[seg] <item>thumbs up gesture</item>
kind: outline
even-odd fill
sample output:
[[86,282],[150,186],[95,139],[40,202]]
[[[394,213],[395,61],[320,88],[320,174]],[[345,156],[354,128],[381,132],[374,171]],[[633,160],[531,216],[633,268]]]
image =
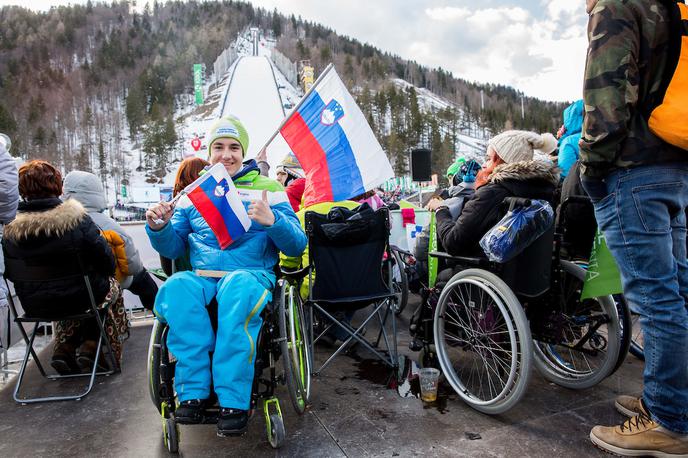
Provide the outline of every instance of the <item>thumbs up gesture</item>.
[[266,227],[269,227],[273,225],[275,221],[275,217],[269,204],[267,198],[267,191],[263,190],[261,200],[252,200],[248,208],[248,215],[251,220]]

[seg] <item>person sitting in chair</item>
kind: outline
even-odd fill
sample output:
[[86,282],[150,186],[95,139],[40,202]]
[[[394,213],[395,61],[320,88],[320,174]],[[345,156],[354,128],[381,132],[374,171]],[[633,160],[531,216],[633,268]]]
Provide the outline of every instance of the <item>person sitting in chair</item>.
[[[108,243],[81,203],[73,199],[62,202],[59,197],[62,193],[62,174],[50,163],[35,159],[22,165],[19,170],[19,193],[21,198],[16,219],[6,226],[2,244],[6,259],[42,258],[56,267],[75,251],[83,253],[83,261],[93,269],[89,273],[95,304],[109,303],[108,314],[105,318],[105,329],[117,363],[121,359],[122,339],[128,328],[120,287],[114,276],[115,270],[115,260]],[[50,365],[61,375],[92,371],[100,333],[100,329],[95,318],[85,320],[64,320],[56,322],[54,351]],[[17,281],[14,285],[19,299],[25,311],[32,316],[54,316],[61,310],[65,311],[64,315],[73,314],[86,310],[81,306],[89,301],[83,278],[39,283],[35,282]]]
[[[241,122],[234,118],[222,118],[214,123],[207,137],[211,164],[222,163],[238,189],[252,223],[250,230],[223,250],[208,224],[194,206],[179,205],[173,209],[170,203],[162,202],[146,211],[147,230],[152,246],[163,256],[174,260],[189,251],[192,268],[198,270],[220,271],[226,274],[220,278],[202,277],[194,271],[179,272],[171,276],[160,288],[155,304],[156,315],[169,326],[168,347],[176,357],[175,388],[180,404],[175,413],[177,421],[188,424],[202,422],[204,409],[211,395],[211,381],[221,407],[217,425],[219,435],[236,435],[246,431],[253,383],[257,339],[262,320],[261,311],[270,300],[276,279],[273,269],[278,261],[278,252],[298,257],[306,246],[306,237],[280,183],[260,175],[255,161],[242,162],[248,147],[248,133]],[[215,296],[217,303],[218,328],[215,336],[206,307]],[[212,376],[210,352],[214,352],[212,358]]]
[[95,224],[100,228],[103,235],[111,246],[116,259],[116,277],[123,289],[127,289],[138,297],[145,309],[152,311],[158,288],[141,261],[139,253],[130,235],[113,219],[103,212],[107,207],[106,197],[100,178],[90,172],[80,171],[72,171],[66,175],[63,185],[63,199],[75,199],[82,204]]
[[535,148],[547,155],[556,148],[556,139],[550,134],[540,134],[524,131],[506,131],[491,139],[488,145],[486,162],[476,178],[475,195],[465,204],[458,220],[453,221],[451,212],[442,200],[434,199],[429,202],[427,208],[432,211],[436,211],[437,231],[438,240],[446,252],[453,255],[474,255],[482,253],[479,242],[483,235],[500,220],[503,214],[502,202],[507,197],[512,196],[552,201],[559,179],[559,170],[554,166],[542,161],[533,161]]

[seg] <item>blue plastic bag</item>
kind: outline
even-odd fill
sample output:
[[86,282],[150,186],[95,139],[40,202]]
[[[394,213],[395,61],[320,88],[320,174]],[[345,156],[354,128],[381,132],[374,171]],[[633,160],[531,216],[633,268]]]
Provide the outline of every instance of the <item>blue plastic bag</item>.
[[489,260],[500,263],[506,263],[524,250],[550,228],[554,220],[554,212],[549,203],[543,200],[532,200],[529,207],[518,207],[509,212],[492,228],[483,236],[479,243]]

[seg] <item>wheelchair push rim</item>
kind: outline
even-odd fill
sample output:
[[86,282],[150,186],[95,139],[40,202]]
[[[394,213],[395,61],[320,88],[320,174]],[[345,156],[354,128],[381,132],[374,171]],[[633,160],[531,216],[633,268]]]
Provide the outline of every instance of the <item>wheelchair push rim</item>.
[[476,410],[491,414],[503,413],[518,402],[525,392],[530,373],[530,333],[525,316],[518,300],[500,279],[491,273],[478,269],[467,269],[455,275],[447,284],[441,293],[435,313],[434,326],[434,337],[439,361],[446,379],[461,398]]
[[293,407],[298,414],[302,414],[305,410],[310,396],[310,358],[308,346],[306,339],[307,335],[304,326],[303,311],[298,290],[295,286],[288,284],[285,280],[280,280],[280,296],[278,300],[278,315],[280,338],[280,345],[284,370],[285,381]]

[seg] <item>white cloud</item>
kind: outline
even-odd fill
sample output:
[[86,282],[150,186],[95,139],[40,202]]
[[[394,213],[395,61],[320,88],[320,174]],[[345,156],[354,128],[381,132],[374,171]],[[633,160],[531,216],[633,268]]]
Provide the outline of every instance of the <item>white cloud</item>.
[[287,3],[277,0],[253,0],[254,4],[322,23],[337,31],[401,56],[432,67],[440,66],[467,80],[510,85],[532,96],[550,100],[572,100],[580,98],[586,49],[584,3],[573,0],[543,0],[537,3],[514,0],[495,0],[478,3],[466,0],[454,1],[450,7],[445,0],[408,0],[350,0],[346,2],[331,2],[324,6],[317,0],[291,0]]
[[425,11],[426,15],[432,19],[438,21],[448,22],[457,20],[458,19],[463,19],[471,14],[470,10],[466,8],[456,7],[440,7],[436,8],[427,8]]

